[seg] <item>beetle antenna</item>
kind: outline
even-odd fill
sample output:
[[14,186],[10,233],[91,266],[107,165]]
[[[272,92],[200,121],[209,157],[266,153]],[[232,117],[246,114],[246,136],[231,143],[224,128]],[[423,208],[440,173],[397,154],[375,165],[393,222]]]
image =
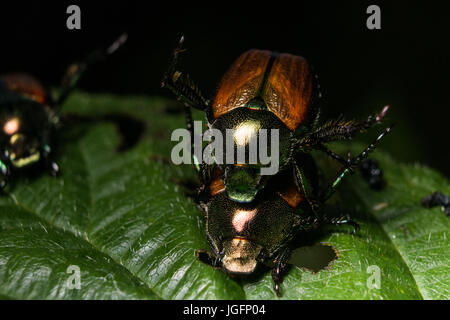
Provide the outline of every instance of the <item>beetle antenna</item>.
[[75,88],[79,80],[84,73],[88,67],[104,59],[108,56],[116,52],[127,41],[128,35],[127,33],[122,33],[108,48],[101,50],[97,50],[93,52],[87,56],[84,61],[77,63],[72,64],[68,67],[66,72],[63,78],[61,91],[59,96],[56,100],[54,104],[57,108],[60,108],[71,93]]
[[128,38],[128,34],[127,33],[123,33],[120,37],[116,39],[111,46],[106,49],[106,55],[110,55],[112,54],[120,48],[126,42]]
[[168,69],[165,73],[161,82],[161,87],[165,87],[172,91],[176,95],[177,99],[186,105],[193,108],[204,111],[208,110],[210,103],[210,101],[204,97],[196,83],[191,78],[188,74],[178,70],[179,55],[187,50],[183,48],[185,37],[182,35],[176,47],[173,51],[171,60]]

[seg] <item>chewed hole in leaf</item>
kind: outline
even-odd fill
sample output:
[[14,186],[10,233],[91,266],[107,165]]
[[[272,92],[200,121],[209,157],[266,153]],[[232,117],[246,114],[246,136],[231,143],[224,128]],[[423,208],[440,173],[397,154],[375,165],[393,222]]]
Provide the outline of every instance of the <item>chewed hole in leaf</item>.
[[300,247],[300,248],[293,250],[293,251],[289,260],[289,263],[298,267],[302,269],[306,269],[315,273],[320,271],[330,266],[334,260],[338,259],[338,254],[336,249],[330,245],[326,244],[316,244],[316,245]]

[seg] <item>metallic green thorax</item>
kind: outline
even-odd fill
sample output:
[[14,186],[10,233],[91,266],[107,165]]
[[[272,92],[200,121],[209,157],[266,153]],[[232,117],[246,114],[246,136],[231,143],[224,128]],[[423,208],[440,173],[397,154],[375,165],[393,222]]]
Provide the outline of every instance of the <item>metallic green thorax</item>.
[[[292,133],[274,114],[269,111],[264,110],[265,106],[264,102],[257,97],[247,104],[248,107],[237,108],[232,110],[215,121],[211,127],[220,130],[224,139],[224,146],[223,150],[227,150],[227,139],[234,139],[230,142],[234,147],[234,163],[227,162],[223,166],[224,175],[223,179],[229,198],[238,202],[249,202],[253,200],[258,192],[264,187],[269,177],[260,175],[260,169],[266,165],[262,164],[259,159],[260,151],[259,145],[261,129],[267,129],[267,155],[272,157],[272,153],[279,152],[276,156],[279,170],[282,170],[284,166],[288,163],[290,152],[290,141]],[[258,138],[257,152],[258,158],[257,163],[249,163],[250,152],[256,150],[251,150],[249,141],[254,138]],[[279,137],[278,144],[278,149],[273,149],[271,137],[273,129],[277,129]],[[245,148],[245,164],[238,163],[238,150],[239,146]],[[227,137],[227,130],[233,130],[234,134],[233,137]],[[242,131],[242,136],[238,135]]]
[[228,166],[225,171],[226,181],[226,191],[229,198],[235,201],[244,203],[251,202],[255,197],[258,191],[261,184],[261,175],[259,175],[259,168],[249,168],[233,166]]
[[6,183],[7,175],[9,175],[11,170],[24,168],[39,162],[50,153],[50,141],[51,132],[54,127],[54,121],[55,117],[51,110],[47,107],[13,92],[9,92],[5,90],[0,90],[0,169],[2,184],[2,188]]

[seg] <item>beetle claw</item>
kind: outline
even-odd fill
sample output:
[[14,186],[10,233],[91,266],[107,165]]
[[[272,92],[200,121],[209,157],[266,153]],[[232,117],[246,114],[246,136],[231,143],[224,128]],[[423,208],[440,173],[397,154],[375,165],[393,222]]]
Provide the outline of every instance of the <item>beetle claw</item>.
[[376,117],[376,122],[378,122],[382,120],[386,114],[387,112],[390,108],[390,106],[388,105],[386,106],[382,109],[382,110]]
[[353,231],[350,233],[354,235],[360,228],[360,226],[356,221],[352,220],[347,216],[346,216],[344,217],[343,217],[334,222],[332,220],[332,223],[339,225],[339,226],[344,224],[348,224],[353,227]]
[[57,176],[60,170],[58,165],[57,163],[52,161],[50,164],[50,167],[51,171],[50,171],[52,176],[55,177]]
[[185,41],[184,35],[182,35],[179,41],[177,46],[174,51],[175,58],[179,53],[185,52],[186,50],[187,49],[183,49],[184,39]]

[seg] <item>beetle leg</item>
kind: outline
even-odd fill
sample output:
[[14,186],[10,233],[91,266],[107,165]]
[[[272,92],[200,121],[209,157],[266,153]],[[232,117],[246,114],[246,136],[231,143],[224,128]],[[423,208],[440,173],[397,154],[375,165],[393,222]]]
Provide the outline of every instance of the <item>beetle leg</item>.
[[216,267],[217,263],[217,257],[216,257],[208,251],[204,249],[199,249],[195,250],[195,255],[197,259],[198,260],[213,267]]
[[204,249],[198,249],[195,251],[195,255],[198,260],[213,267],[214,268],[220,268],[222,265],[222,260],[224,253],[224,251],[219,252],[217,247],[215,247],[211,242],[211,240],[208,236],[207,240],[209,244],[213,251],[212,253]]
[[275,260],[275,265],[273,269],[272,270],[272,277],[274,285],[274,290],[279,298],[281,295],[280,285],[282,281],[282,278],[288,266],[288,262],[290,255],[291,251],[286,246],[277,257]]
[[294,166],[295,173],[296,183],[298,187],[302,192],[304,194],[307,201],[309,205],[315,216],[317,216],[319,207],[319,203],[316,200],[313,191],[313,189],[306,176],[304,171],[301,166],[300,166],[296,164]]
[[72,64],[68,67],[66,72],[63,78],[62,85],[59,96],[54,103],[56,107],[60,108],[70,94],[76,86],[79,80],[88,67],[89,66],[99,61],[112,54],[126,42],[128,35],[125,33],[118,38],[106,49],[101,50],[97,50],[88,55],[84,61],[77,63]]
[[335,160],[336,160],[345,166],[346,166],[350,163],[351,159],[350,158],[346,159],[345,159],[340,155],[334,152],[324,145],[322,144],[320,144],[317,149],[321,151],[326,153],[329,156]]
[[186,103],[184,106],[185,107],[186,127],[189,132],[190,132],[191,140],[191,152],[192,162],[199,176],[201,183],[204,184],[208,181],[209,175],[208,166],[204,163],[198,163],[198,162],[195,156],[194,149],[194,129],[192,116],[191,109]]
[[50,169],[50,174],[54,177],[56,177],[59,173],[60,172],[59,165],[54,161],[49,161],[48,165]]
[[355,221],[350,219],[348,215],[347,215],[340,217],[330,217],[322,215],[319,222],[321,224],[325,224],[342,225],[347,224],[353,227],[353,231],[352,234],[355,234],[360,228],[359,224]]
[[[195,164],[194,145],[194,128],[191,110],[189,106],[185,104],[184,107],[185,111],[186,127],[190,134],[191,138],[191,155],[193,162],[194,165],[199,173],[201,168],[198,168]],[[201,180],[203,184],[203,180],[201,178]]]
[[59,165],[52,159],[51,150],[50,146],[47,144],[45,144],[41,151],[42,157],[43,157],[45,166],[50,170],[50,174],[54,177],[56,177],[59,173],[60,172]]
[[6,186],[7,186],[9,178],[10,172],[9,168],[4,162],[0,160],[0,176],[1,174],[0,183],[0,190],[3,191]]
[[[371,188],[376,189],[382,189],[384,182],[382,176],[382,171],[374,160],[369,159],[364,161],[360,164],[360,168],[363,176],[370,186]],[[351,165],[351,156],[349,152],[347,159],[344,159],[343,157],[329,149],[324,145],[320,145],[318,150],[322,151],[345,166]]]
[[355,169],[369,154],[371,152],[375,149],[377,144],[385,135],[389,133],[393,126],[390,126],[382,133],[362,152],[356,157],[348,161],[348,165],[340,171],[337,177],[324,193],[319,198],[321,203],[323,203],[331,197],[342,182],[345,177],[353,173]]
[[385,106],[378,114],[369,116],[366,120],[360,121],[352,120],[350,121],[341,119],[330,121],[321,126],[317,129],[301,138],[296,143],[296,149],[300,151],[315,149],[320,150],[323,143],[341,140],[350,140],[358,133],[363,132],[375,125],[375,124],[380,123],[389,109],[389,106]]
[[184,41],[184,36],[182,36],[179,41],[178,46],[174,49],[171,62],[162,80],[161,86],[169,89],[177,96],[178,100],[182,101],[186,106],[198,109],[207,112],[210,110],[210,104],[209,100],[204,98],[198,87],[191,79],[189,75],[177,70],[177,67],[180,53],[186,50],[182,48]]
[[194,166],[203,185],[208,179],[208,169],[205,163],[198,163],[195,157],[194,150],[194,128],[191,107],[206,111],[208,109],[209,101],[203,98],[198,88],[190,79],[188,75],[184,76],[180,71],[176,71],[176,67],[178,60],[178,55],[183,52],[182,45],[184,41],[184,37],[182,37],[174,51],[172,61],[167,72],[166,72],[162,81],[162,87],[168,87],[179,99],[183,101],[185,111],[186,127],[190,133],[191,137],[191,153]]

